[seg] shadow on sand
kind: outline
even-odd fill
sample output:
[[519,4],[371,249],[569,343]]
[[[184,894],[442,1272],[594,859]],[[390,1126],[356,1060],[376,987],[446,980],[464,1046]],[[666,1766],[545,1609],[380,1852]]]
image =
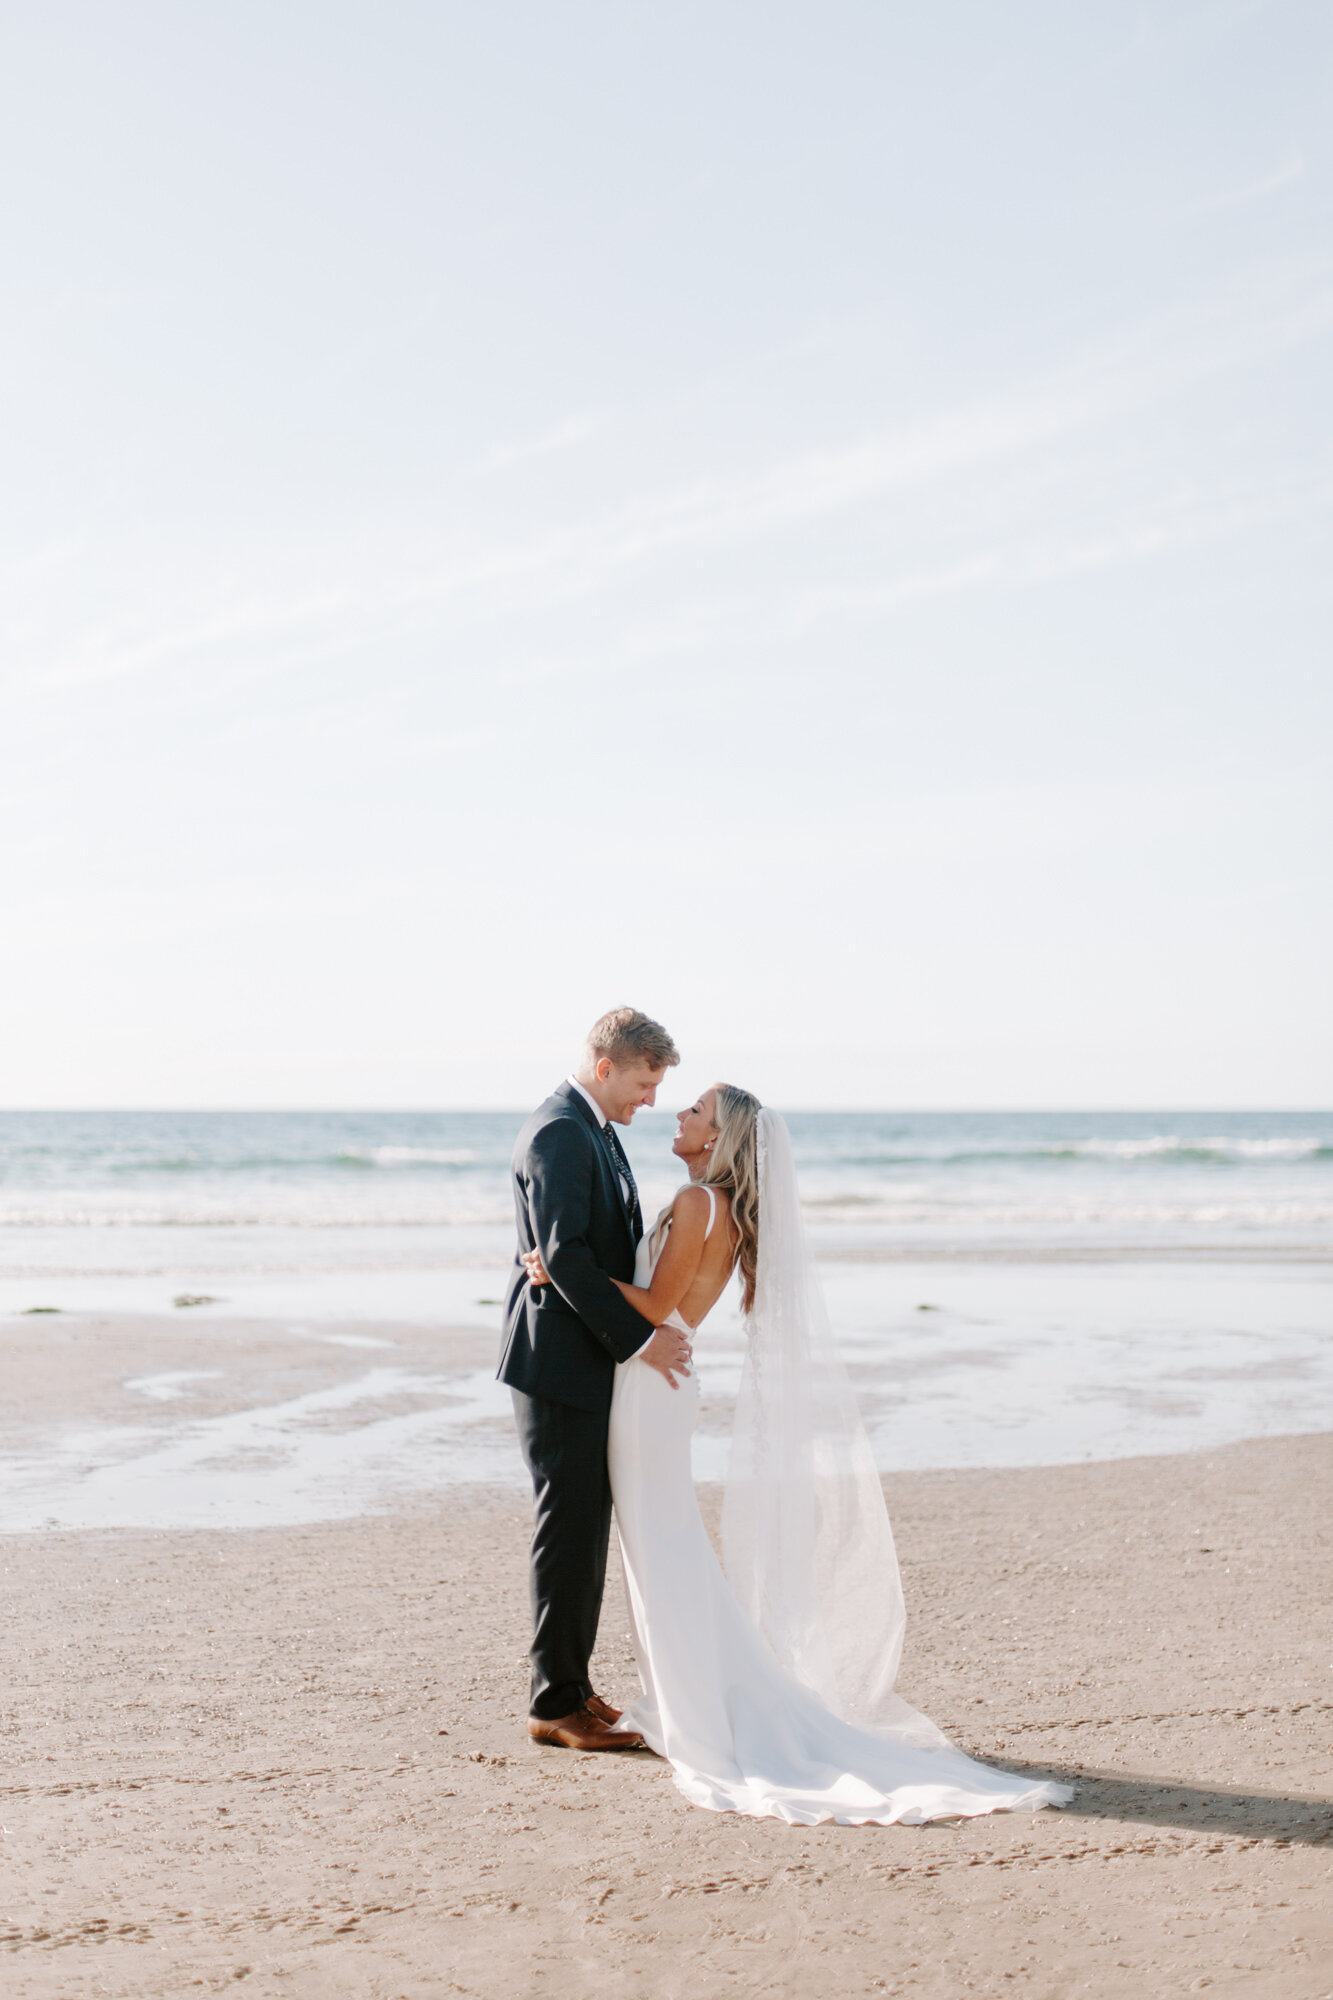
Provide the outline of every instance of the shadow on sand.
[[1105,1772],[1083,1766],[1063,1767],[1018,1763],[1006,1758],[986,1758],[993,1766],[1036,1778],[1048,1778],[1076,1786],[1075,1800],[1061,1810],[1066,1817],[1142,1822],[1178,1830],[1304,1844],[1333,1842],[1333,1800],[1309,1796],[1287,1796]]

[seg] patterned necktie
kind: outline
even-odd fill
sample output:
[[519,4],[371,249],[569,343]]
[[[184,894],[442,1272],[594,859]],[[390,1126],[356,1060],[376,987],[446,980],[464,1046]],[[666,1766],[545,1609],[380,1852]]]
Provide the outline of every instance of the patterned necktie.
[[636,1185],[627,1158],[609,1120],[603,1130],[617,1175],[623,1184],[622,1189],[633,1230],[636,1237],[641,1233],[642,1223]]

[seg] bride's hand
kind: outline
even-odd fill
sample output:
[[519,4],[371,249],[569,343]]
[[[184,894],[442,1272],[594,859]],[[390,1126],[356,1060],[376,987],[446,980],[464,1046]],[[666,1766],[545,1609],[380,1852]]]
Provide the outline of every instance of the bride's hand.
[[552,1282],[542,1263],[540,1253],[535,1250],[523,1255],[520,1260],[525,1268],[530,1283],[536,1288]]

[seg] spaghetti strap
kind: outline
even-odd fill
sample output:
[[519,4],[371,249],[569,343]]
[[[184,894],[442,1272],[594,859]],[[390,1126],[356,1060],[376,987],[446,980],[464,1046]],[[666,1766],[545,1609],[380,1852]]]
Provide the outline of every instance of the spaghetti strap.
[[713,1228],[716,1216],[716,1196],[712,1185],[705,1185],[704,1190],[708,1196],[710,1208],[709,1218],[705,1233],[704,1241],[707,1242]]

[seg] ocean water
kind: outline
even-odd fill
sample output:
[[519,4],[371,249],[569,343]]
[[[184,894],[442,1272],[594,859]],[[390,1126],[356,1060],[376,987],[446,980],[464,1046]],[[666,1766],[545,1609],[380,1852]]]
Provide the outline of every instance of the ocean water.
[[[200,1271],[251,1273],[432,1269],[508,1260],[513,1240],[509,1161],[520,1113],[296,1113],[0,1112],[0,1277],[66,1277]],[[835,1113],[797,1112],[789,1115],[810,1230],[821,1257],[872,1257],[1041,1254],[1323,1254],[1333,1249],[1333,1113]],[[669,1152],[674,1120],[659,1112],[639,1114],[625,1139],[650,1212],[682,1178]]]
[[[508,1164],[521,1113],[102,1113],[0,1113],[0,1327],[16,1341],[57,1337],[80,1316],[112,1331],[122,1314],[148,1314],[167,1328],[148,1363],[126,1368],[118,1414],[89,1416],[72,1371],[67,1416],[0,1434],[0,1530],[100,1524],[232,1526],[344,1516],[426,1495],[457,1481],[520,1481],[507,1404],[489,1362],[513,1240]],[[1051,1463],[1196,1449],[1238,1439],[1333,1428],[1333,1114],[791,1114],[809,1230],[832,1314],[883,1469]],[[721,1301],[696,1349],[705,1402],[696,1462],[700,1477],[719,1476],[745,1336],[734,1297]],[[669,1153],[673,1119],[641,1113],[626,1139],[650,1216],[682,1178]]]

